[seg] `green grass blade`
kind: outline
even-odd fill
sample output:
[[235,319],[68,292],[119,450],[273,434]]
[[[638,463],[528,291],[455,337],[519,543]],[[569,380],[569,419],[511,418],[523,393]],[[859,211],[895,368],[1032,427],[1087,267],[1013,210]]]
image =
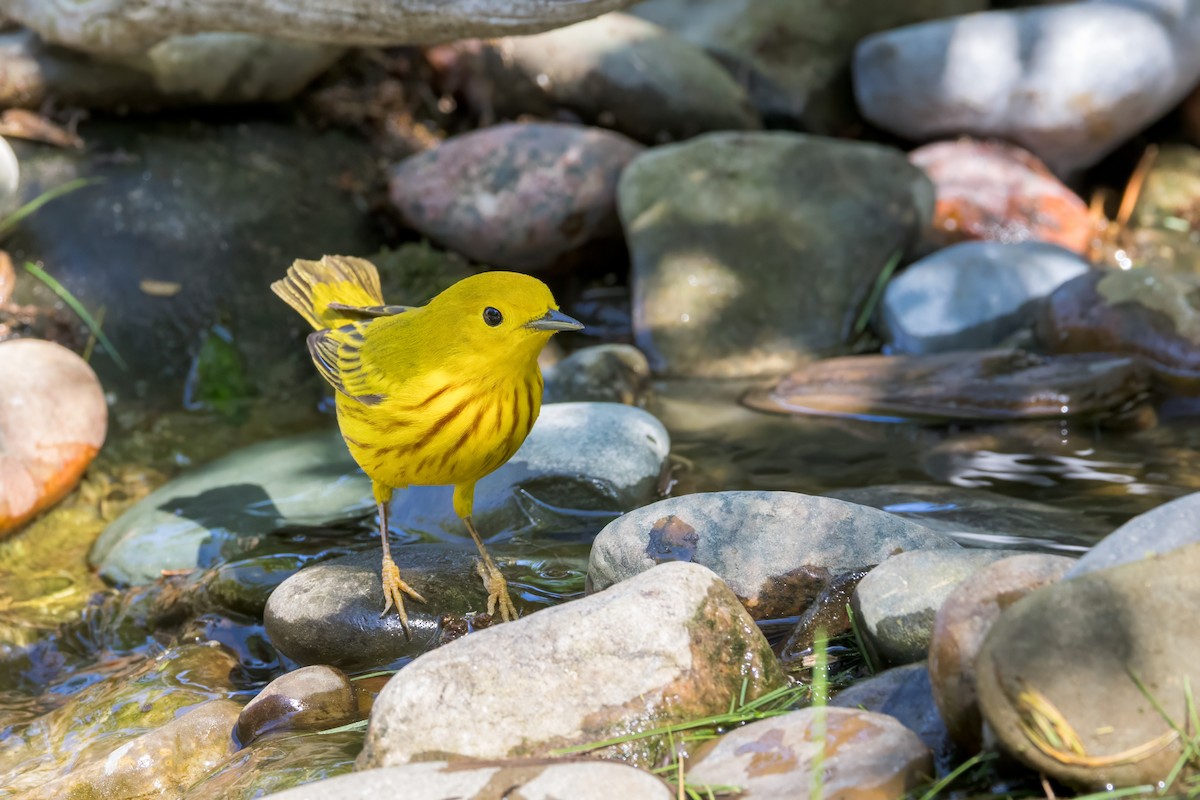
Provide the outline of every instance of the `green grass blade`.
[[83,305],[64,287],[55,279],[38,266],[27,261],[24,265],[26,270],[43,283],[72,309],[101,343],[109,354],[122,370],[127,370],[128,366],[115,347],[101,329],[99,325]]
[[918,800],[932,800],[936,797],[963,774],[979,764],[997,757],[997,753],[979,753],[965,761],[935,784],[921,796]]
[[104,182],[102,178],[80,178],[54,188],[43,193],[0,220],[0,239],[6,237],[20,222],[34,213],[49,202],[86,186]]
[[888,282],[900,263],[903,255],[903,249],[898,249],[892,255],[876,279],[855,323],[851,338],[855,339],[864,333],[871,317],[879,303]]
[[332,728],[315,732],[320,735],[327,735],[350,731],[365,729],[369,721],[365,719]]

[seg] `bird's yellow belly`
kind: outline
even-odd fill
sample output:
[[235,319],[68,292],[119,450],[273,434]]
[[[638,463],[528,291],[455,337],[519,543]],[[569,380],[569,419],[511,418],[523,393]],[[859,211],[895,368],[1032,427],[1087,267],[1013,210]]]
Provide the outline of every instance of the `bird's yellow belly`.
[[391,397],[374,406],[368,406],[340,394],[337,399],[339,424],[352,456],[374,482],[394,488],[416,485],[470,484],[504,464],[519,448],[539,413],[542,387],[539,372],[532,381],[522,379],[469,383],[446,390],[425,392],[423,397]]

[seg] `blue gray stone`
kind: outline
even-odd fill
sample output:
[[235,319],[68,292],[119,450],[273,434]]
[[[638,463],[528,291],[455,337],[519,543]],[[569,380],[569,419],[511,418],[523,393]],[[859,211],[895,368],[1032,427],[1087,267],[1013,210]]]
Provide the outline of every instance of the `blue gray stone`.
[[702,564],[720,575],[756,618],[794,615],[803,609],[785,607],[823,586],[830,576],[871,567],[898,552],[936,548],[959,552],[955,541],[912,521],[871,508],[830,498],[788,492],[730,491],[687,495],[663,500],[629,513],[606,526],[595,539],[589,562],[587,583],[589,591],[598,591],[668,561],[686,561]]
[[950,246],[917,261],[889,282],[879,310],[882,332],[896,353],[922,354],[967,349],[985,349],[1001,345],[1007,337],[1032,324],[1039,302],[1067,281],[1089,271],[1090,263],[1064,248],[1041,242],[1004,243],[971,241]]

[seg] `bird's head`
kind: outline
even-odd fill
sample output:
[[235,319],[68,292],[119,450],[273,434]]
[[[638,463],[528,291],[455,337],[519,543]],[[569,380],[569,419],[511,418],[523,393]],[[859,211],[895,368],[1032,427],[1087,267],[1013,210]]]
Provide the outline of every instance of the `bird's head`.
[[433,298],[427,308],[441,319],[447,335],[461,337],[465,344],[477,352],[527,350],[536,355],[555,332],[581,330],[584,325],[559,311],[550,289],[537,278],[515,272],[489,271],[463,279]]

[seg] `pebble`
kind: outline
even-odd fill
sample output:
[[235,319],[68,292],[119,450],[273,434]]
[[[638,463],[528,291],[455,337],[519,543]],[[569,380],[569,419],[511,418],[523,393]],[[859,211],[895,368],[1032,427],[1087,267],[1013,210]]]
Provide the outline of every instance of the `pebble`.
[[786,132],[723,133],[701,135],[685,143],[654,148],[632,162],[621,178],[618,201],[632,260],[634,343],[647,355],[654,374],[681,377],[735,378],[779,374],[812,357],[848,348],[847,319],[889,260],[902,254],[931,217],[932,186],[898,149]]
[[387,667],[400,659],[418,655],[467,629],[466,613],[486,611],[487,592],[476,571],[474,550],[436,545],[393,545],[393,557],[403,577],[427,602],[405,599],[412,637],[409,641],[394,610],[381,616],[385,603],[380,574],[382,550],[352,554],[305,567],[281,583],[268,599],[264,615],[265,630],[272,644],[298,664],[327,664],[349,670]]
[[856,621],[867,645],[888,664],[903,664],[925,660],[938,611],[955,588],[990,564],[1015,554],[1010,551],[997,550],[955,549],[899,553],[884,561],[859,582],[851,601]]
[[334,778],[273,795],[278,800],[323,800],[334,797],[344,800],[377,800],[382,797],[402,797],[406,800],[492,800],[498,797],[496,787],[503,787],[504,795],[529,800],[608,800],[617,796],[639,800],[671,800],[675,795],[661,780],[645,772],[616,762],[596,761],[570,761],[559,759],[517,759],[476,763],[471,761],[434,761],[378,768]]
[[543,403],[590,401],[618,403],[640,407],[646,405],[650,392],[650,373],[647,358],[636,347],[623,344],[605,344],[580,349],[543,372],[545,383]]
[[808,708],[748,724],[722,736],[697,754],[686,772],[689,783],[742,787],[744,796],[761,800],[790,800],[811,795],[817,764],[822,771],[823,797],[870,797],[882,800],[898,800],[932,776],[932,755],[917,735],[891,716],[854,709],[829,707]]
[[1175,387],[1192,390],[1200,386],[1200,275],[1135,269],[1126,271],[1093,272],[1076,278],[1062,285],[1050,296],[1037,321],[1036,334],[1042,345],[1052,353],[1107,353],[1137,356],[1149,366],[1159,380]]
[[242,747],[268,733],[282,731],[324,730],[354,721],[358,714],[358,704],[354,687],[345,673],[339,669],[326,665],[313,665],[289,672],[269,682],[240,712],[233,730]]
[[[548,117],[565,111],[585,123],[612,129],[648,145],[683,139],[712,130],[760,128],[759,119],[744,90],[723,67],[695,45],[650,22],[628,14],[612,13],[542,34],[451,44],[430,55],[434,63],[445,62],[449,80],[460,86],[479,107],[503,118],[527,114]],[[476,85],[486,80],[486,88]]]
[[772,388],[751,390],[741,398],[750,407],[770,412],[892,421],[950,422],[955,420],[1008,421],[1039,419],[1077,419],[1118,423],[1136,412],[1146,399],[1150,388],[1146,369],[1134,358],[1099,353],[1049,357],[1020,350],[999,349],[913,355],[867,355],[818,360],[790,374]]
[[1036,156],[1021,148],[1002,142],[962,138],[932,143],[910,151],[909,160],[929,176],[935,187],[936,203],[929,244],[943,246],[966,240],[981,240],[1012,244],[1028,241],[1047,242],[1082,255],[1086,253],[1097,232],[1087,206],[1081,198],[1063,184]]
[[1029,593],[1057,582],[1076,563],[1073,559],[1044,554],[1025,554],[1002,559],[984,567],[954,589],[947,597],[936,614],[929,646],[928,675],[932,682],[932,692],[950,735],[963,753],[976,753],[982,745],[982,722],[977,703],[975,662],[988,631],[1004,610]]
[[[1163,716],[1184,727],[1188,718],[1187,687],[1200,685],[1200,637],[1196,637],[1195,616],[1180,610],[1200,608],[1200,544],[1192,544],[1154,557],[1082,575],[1033,592],[1004,611],[994,623],[974,664],[981,715],[1005,749],[1029,766],[1074,788],[1097,789],[1152,785],[1167,778],[1184,747]],[[1078,749],[1062,754],[1045,740],[1029,737],[1031,715],[1035,725],[1053,719],[1060,734],[1068,724],[1078,738]],[[1135,678],[1152,695],[1163,715],[1137,685]],[[1138,747],[1137,758],[1126,754]]]
[[986,12],[885,31],[864,38],[857,44],[853,66],[854,91],[861,113],[876,126],[917,142],[961,134],[1004,139],[1029,149],[1059,174],[1087,168],[1177,104],[1200,79],[1200,9],[1166,0],[1144,2],[1091,0],[1084,2]]
[[[757,697],[786,682],[765,639],[732,593],[716,575],[698,564],[664,564],[609,590],[466,636],[421,656],[389,680],[373,706],[358,769],[365,770],[423,760],[470,758],[495,759],[550,755],[560,748],[601,741],[624,733],[725,712],[738,696]],[[651,766],[674,747],[664,735],[593,750],[588,755],[618,759],[635,766]]]
[[1131,519],[1111,533],[1080,558],[1066,574],[1066,578],[1074,578],[1089,573],[1162,555],[1182,547],[1200,542],[1200,493],[1193,493],[1175,499]]
[[958,549],[952,540],[910,521],[877,510],[828,498],[785,492],[729,491],[686,495],[663,500],[624,515],[604,528],[594,540],[588,567],[587,590],[595,593],[652,569],[657,564],[680,561],[701,564],[719,574],[757,620],[800,614],[836,575],[876,565],[897,552],[935,548]]
[[929,353],[999,347],[1017,332],[1032,326],[1040,303],[1062,284],[1091,270],[1090,263],[1075,254],[1054,244],[1032,241],[1016,243],[988,242],[965,242],[947,247],[921,259],[888,282],[878,311],[882,334],[894,353]]
[[523,271],[545,270],[597,240],[619,237],[620,229],[616,209],[617,182],[626,165],[644,149],[619,133],[566,123],[502,124],[452,137],[436,147],[405,159],[390,171],[389,197],[406,225],[470,259],[498,267]]
[[0,382],[0,500],[0,539],[14,532],[41,512],[57,503],[75,487],[105,441],[108,418],[107,404],[99,379],[85,361],[70,350],[52,342],[30,339],[19,339],[0,342],[0,374],[7,377]]

